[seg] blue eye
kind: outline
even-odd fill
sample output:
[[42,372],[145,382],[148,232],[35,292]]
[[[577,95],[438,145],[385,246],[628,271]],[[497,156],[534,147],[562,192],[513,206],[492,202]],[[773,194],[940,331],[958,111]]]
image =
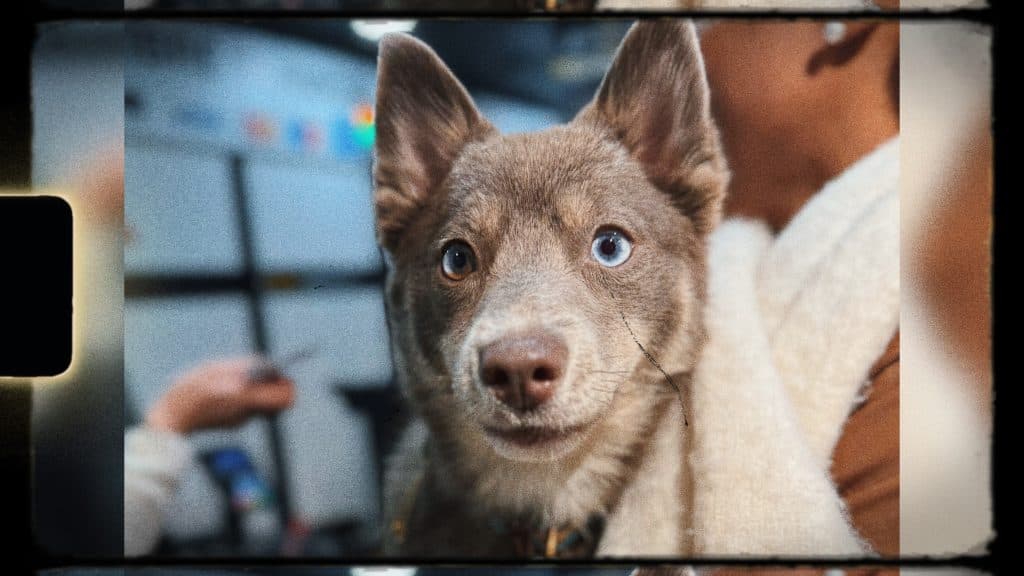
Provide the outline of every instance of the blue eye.
[[616,267],[628,260],[632,251],[632,244],[622,231],[615,229],[609,229],[598,232],[595,236],[591,248],[592,255],[602,265],[608,267]]
[[471,248],[465,243],[458,241],[453,241],[446,246],[443,252],[441,265],[443,274],[448,278],[455,281],[462,280],[476,269],[476,263],[475,256]]

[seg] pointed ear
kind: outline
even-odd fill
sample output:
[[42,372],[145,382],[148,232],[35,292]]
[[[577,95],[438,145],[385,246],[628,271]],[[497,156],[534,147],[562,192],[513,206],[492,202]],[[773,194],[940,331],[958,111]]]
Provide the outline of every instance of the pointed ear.
[[447,176],[455,159],[468,142],[486,137],[495,129],[482,118],[467,92],[433,50],[419,40],[405,34],[388,34],[379,42],[375,119],[376,127],[374,176],[375,188],[374,198],[378,238],[385,249],[392,250],[411,219],[419,210],[429,195],[435,193]]
[[709,91],[695,28],[690,21],[660,20],[638,22],[632,26],[622,43],[593,101],[578,114],[574,122],[598,125],[621,143],[642,166],[651,182],[672,196],[674,202],[693,221],[698,233],[707,233],[718,220],[728,180],[728,172],[716,129],[710,115]]

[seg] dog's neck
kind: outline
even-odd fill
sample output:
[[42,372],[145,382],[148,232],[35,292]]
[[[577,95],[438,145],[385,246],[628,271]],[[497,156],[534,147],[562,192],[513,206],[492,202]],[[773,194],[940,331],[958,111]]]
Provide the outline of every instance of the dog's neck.
[[513,461],[496,454],[483,438],[459,432],[449,425],[431,425],[432,432],[427,444],[429,471],[435,484],[448,492],[450,497],[465,501],[467,507],[487,517],[499,517],[524,525],[536,526],[538,530],[583,527],[596,516],[606,516],[614,511],[625,487],[631,482],[646,454],[652,439],[672,402],[678,402],[678,397],[673,390],[619,403],[596,427],[580,447],[564,459],[537,463]]

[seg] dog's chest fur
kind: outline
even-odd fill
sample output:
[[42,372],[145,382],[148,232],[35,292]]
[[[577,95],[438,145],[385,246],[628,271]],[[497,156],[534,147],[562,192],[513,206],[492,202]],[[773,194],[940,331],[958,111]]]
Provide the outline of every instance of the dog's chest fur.
[[594,550],[595,556],[676,556],[687,552],[687,498],[685,466],[686,438],[683,409],[676,398],[668,398],[649,415],[653,425],[635,440],[639,445],[633,457],[624,459],[598,449],[586,455],[572,467],[545,474],[523,468],[517,475],[507,465],[475,467],[489,471],[476,478],[465,478],[466,472],[438,457],[436,444],[421,421],[414,422],[407,430],[400,447],[389,462],[385,513],[388,521],[384,552],[415,556],[521,556],[505,528],[527,517],[537,519],[536,512],[545,508],[533,529],[539,532],[558,526],[583,526],[588,518],[597,514],[603,518],[603,530]]
[[686,460],[686,435],[684,426],[683,407],[673,402],[667,409],[652,438],[645,457],[640,463],[635,476],[625,487],[617,507],[609,517],[603,537],[597,549],[597,556],[676,556],[686,554],[688,549],[686,534],[688,511]]

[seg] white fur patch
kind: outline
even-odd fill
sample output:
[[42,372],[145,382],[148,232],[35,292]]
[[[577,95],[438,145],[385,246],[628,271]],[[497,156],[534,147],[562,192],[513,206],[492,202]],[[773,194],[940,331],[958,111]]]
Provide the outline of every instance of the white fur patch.
[[681,406],[675,402],[668,409],[653,439],[651,448],[632,483],[626,487],[615,513],[608,517],[604,534],[596,552],[596,556],[661,556],[670,557],[679,555],[684,540],[681,520],[688,511],[684,510],[682,486],[682,463],[684,426]]

